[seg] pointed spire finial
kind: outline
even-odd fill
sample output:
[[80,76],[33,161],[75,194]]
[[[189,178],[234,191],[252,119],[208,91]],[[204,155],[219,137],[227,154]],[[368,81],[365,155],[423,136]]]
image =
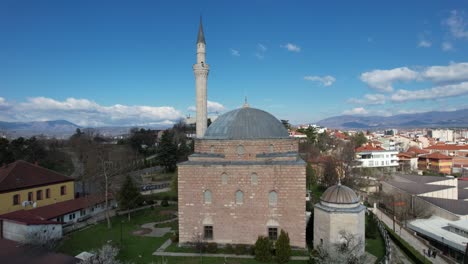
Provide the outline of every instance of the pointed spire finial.
[[247,96],[245,96],[245,100],[243,106],[244,108],[249,107],[248,101],[247,100]]
[[339,175],[338,178],[338,185],[341,185],[341,181]]
[[198,35],[197,44],[200,43],[206,44],[203,30],[202,21],[202,16],[200,16],[200,22]]

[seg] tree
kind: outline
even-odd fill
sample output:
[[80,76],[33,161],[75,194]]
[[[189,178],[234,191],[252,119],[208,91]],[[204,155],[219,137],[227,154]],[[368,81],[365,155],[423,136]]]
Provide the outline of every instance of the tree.
[[353,143],[355,147],[359,147],[368,142],[367,138],[364,134],[363,132],[358,132],[360,133],[357,133],[350,138],[352,143]]
[[285,128],[289,130],[290,128],[291,130],[291,124],[290,126],[289,120],[281,120],[281,122]]
[[328,157],[325,159],[324,166],[322,182],[327,188],[334,185],[338,183],[338,177],[339,177],[337,169],[337,161],[332,157]]
[[316,128],[312,126],[310,126],[305,129],[302,128],[297,130],[298,131],[301,133],[302,133],[306,134],[308,142],[313,144],[317,143],[318,134]]
[[315,170],[312,167],[310,163],[307,163],[306,170],[306,184],[309,191],[311,189],[311,185],[315,185],[317,182],[317,178]]
[[174,133],[170,130],[166,130],[163,134],[157,151],[158,159],[161,165],[164,166],[165,170],[171,172],[175,171],[176,167],[177,159],[177,147],[174,143],[173,141],[174,137]]
[[142,200],[142,196],[141,194],[135,185],[132,179],[129,175],[127,175],[124,184],[122,185],[118,196],[119,200],[119,205],[121,209],[128,210],[128,220],[130,220],[130,209],[136,208],[135,207],[139,204],[140,204]]
[[341,244],[339,243],[328,245],[320,245],[318,248],[316,257],[311,255],[311,259],[314,263],[321,264],[330,264],[340,264],[344,263],[351,264],[363,264],[368,262],[366,256],[362,250],[364,247],[364,243],[362,238],[357,237],[344,231],[340,231]]
[[313,248],[313,244],[314,228],[314,212],[312,209],[311,214],[311,215],[307,224],[306,229],[306,243],[309,248]]
[[95,251],[91,252],[93,256],[85,260],[83,260],[78,264],[123,264],[123,262],[122,262],[116,258],[119,252],[119,249],[108,244],[103,245],[98,251]]
[[291,255],[291,250],[290,241],[288,233],[283,230],[281,230],[280,235],[278,239],[275,244],[276,252],[276,261],[281,264],[289,262]]
[[271,255],[272,248],[272,244],[268,237],[263,236],[259,236],[255,244],[255,260],[262,262],[270,262],[272,258],[272,253]]

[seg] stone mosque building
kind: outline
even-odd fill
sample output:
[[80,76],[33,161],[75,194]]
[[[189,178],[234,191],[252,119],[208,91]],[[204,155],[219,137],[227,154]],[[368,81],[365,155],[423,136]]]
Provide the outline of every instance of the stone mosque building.
[[[298,142],[289,136],[287,131],[279,120],[267,112],[250,107],[246,102],[243,107],[226,113],[220,116],[207,128],[207,80],[210,66],[206,63],[206,45],[201,20],[197,43],[197,63],[193,65],[196,82],[196,129],[195,150],[188,161],[178,164],[179,243],[191,243],[201,238],[205,241],[223,244],[254,244],[260,235],[266,236],[273,240],[277,239],[281,230],[289,233],[291,247],[306,248],[306,163],[298,156]],[[314,210],[314,245],[340,242],[339,231],[343,230],[364,238],[364,209],[355,193],[348,187],[338,184],[327,189]]]
[[178,171],[179,239],[181,243],[193,242],[199,236],[206,241],[224,244],[254,244],[259,235],[268,236],[273,240],[277,239],[281,230],[288,232],[292,246],[305,248],[306,210],[306,193],[305,162],[298,156],[298,142],[290,138],[287,131],[279,120],[267,112],[250,107],[246,104],[241,108],[225,113],[218,118],[206,129],[206,87],[209,68],[206,63],[205,50],[206,45],[201,22],[200,23],[197,45],[197,62],[193,67],[196,79],[197,115],[195,150],[187,162],[179,164]]

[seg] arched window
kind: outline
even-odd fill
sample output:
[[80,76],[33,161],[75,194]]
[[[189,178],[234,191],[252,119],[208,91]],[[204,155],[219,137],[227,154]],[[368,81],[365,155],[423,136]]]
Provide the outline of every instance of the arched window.
[[213,154],[214,152],[214,147],[212,144],[210,147],[210,153]]
[[210,204],[212,201],[212,194],[210,190],[205,190],[204,193],[204,203],[206,204]]
[[238,190],[236,193],[236,204],[243,204],[244,195],[242,191]]
[[278,197],[277,196],[277,192],[275,191],[271,191],[269,194],[269,203],[271,206],[275,206],[277,205],[277,201]]
[[253,185],[257,185],[258,183],[258,176],[255,172],[251,174],[251,184]]
[[269,152],[272,153],[274,152],[274,149],[273,144],[270,144],[269,147]]
[[222,182],[223,185],[228,184],[228,175],[225,173],[224,172],[221,176]]
[[243,146],[241,145],[240,144],[237,148],[237,151],[238,155],[243,155],[245,151]]

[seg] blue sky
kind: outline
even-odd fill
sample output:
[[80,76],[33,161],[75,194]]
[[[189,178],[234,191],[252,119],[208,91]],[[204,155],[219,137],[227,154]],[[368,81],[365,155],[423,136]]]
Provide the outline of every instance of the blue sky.
[[168,124],[189,114],[194,115],[190,110],[195,101],[194,78],[191,65],[195,62],[196,38],[200,13],[203,17],[207,49],[207,61],[210,65],[208,88],[209,110],[220,113],[240,107],[246,95],[251,106],[270,112],[280,119],[288,119],[294,124],[314,122],[327,117],[344,114],[387,115],[435,110],[454,110],[468,107],[468,3],[464,1],[329,1],[322,3],[316,1],[31,1],[2,0],[0,4],[0,121],[17,121],[65,119],[81,125],[113,125]]

